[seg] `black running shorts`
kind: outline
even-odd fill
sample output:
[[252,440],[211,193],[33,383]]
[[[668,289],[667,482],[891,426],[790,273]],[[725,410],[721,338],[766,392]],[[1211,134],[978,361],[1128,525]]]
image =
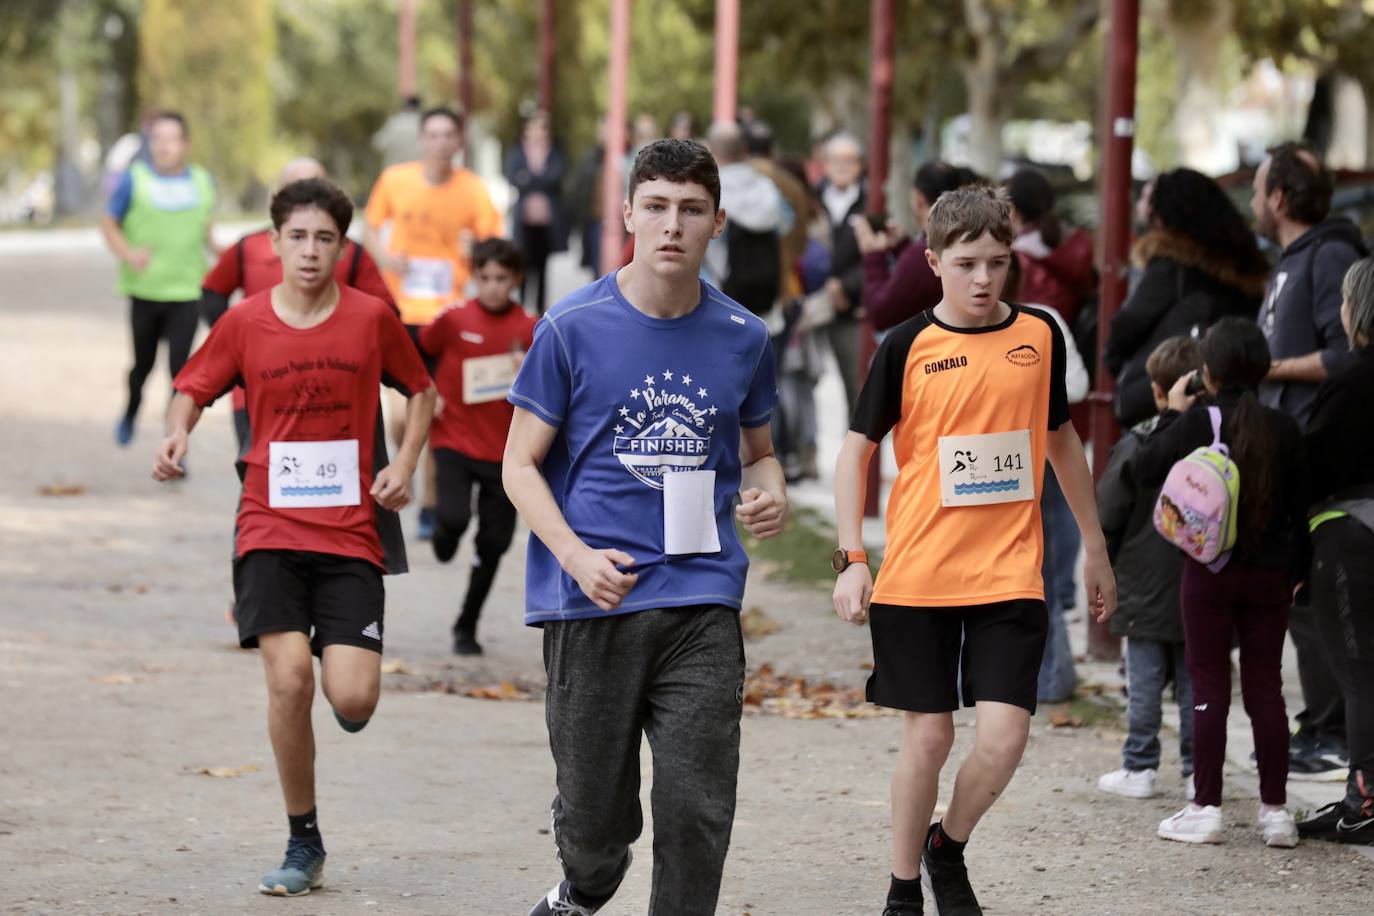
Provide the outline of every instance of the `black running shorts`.
[[256,648],[260,634],[280,632],[301,632],[310,637],[313,654],[320,656],[324,646],[336,644],[357,646],[381,653],[383,645],[384,589],[381,570],[370,562],[355,558],[314,552],[286,550],[255,550],[235,559],[233,565],[236,614],[241,647]]
[[867,683],[867,700],[881,706],[922,713],[951,712],[959,708],[961,671],[963,705],[971,706],[980,701],[1003,702],[1035,712],[1038,676],[1048,631],[1048,613],[1044,601],[1023,599],[963,607],[913,607],[871,604],[869,624],[874,654],[874,670]]

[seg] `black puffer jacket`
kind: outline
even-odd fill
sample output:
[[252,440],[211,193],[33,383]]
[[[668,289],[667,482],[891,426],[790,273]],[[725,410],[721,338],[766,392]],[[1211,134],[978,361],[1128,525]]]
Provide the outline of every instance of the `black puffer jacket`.
[[1171,336],[1190,335],[1200,338],[1209,326],[1227,315],[1254,318],[1262,298],[1265,275],[1241,275],[1234,266],[1205,250],[1194,239],[1165,230],[1153,230],[1138,238],[1131,257],[1144,270],[1141,280],[1113,320],[1103,356],[1105,366],[1116,376],[1116,418],[1126,428],[1149,418],[1156,412],[1145,363],[1157,345]]
[[1111,634],[1128,638],[1180,643],[1185,641],[1180,614],[1180,584],[1183,566],[1183,554],[1154,530],[1152,518],[1160,487],[1144,487],[1134,478],[1134,459],[1159,420],[1152,418],[1126,432],[1111,452],[1109,464],[1097,487],[1097,500],[1100,522],[1105,535],[1118,587],[1118,606],[1110,621]]

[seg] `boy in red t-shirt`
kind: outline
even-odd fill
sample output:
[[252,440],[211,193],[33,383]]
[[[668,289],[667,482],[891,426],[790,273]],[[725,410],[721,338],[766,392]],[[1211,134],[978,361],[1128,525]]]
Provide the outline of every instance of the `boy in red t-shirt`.
[[[424,443],[436,396],[421,359],[395,312],[384,302],[336,282],[334,273],[353,209],[344,193],[321,178],[286,185],[272,198],[272,242],[281,260],[283,282],[248,298],[225,314],[176,378],[165,438],[156,452],[153,477],[161,482],[182,476],[188,438],[206,406],[238,384],[245,390],[251,432],[242,457],[243,484],[235,530],[234,587],[241,647],[261,649],[267,682],[269,729],[291,830],[283,865],[261,878],[259,891],[297,897],[320,885],[325,853],[315,809],[312,652],[321,658],[322,689],[343,729],[355,733],[369,721],[379,697],[384,601],[383,573],[406,571],[403,547],[396,538],[384,544],[383,526],[398,531],[394,514],[410,500],[410,479]],[[407,436],[389,465],[378,429],[382,381],[407,395]]]
[[482,241],[473,248],[471,259],[478,290],[477,297],[450,307],[420,332],[421,347],[436,360],[435,381],[443,402],[431,428],[430,442],[437,466],[437,520],[431,546],[441,563],[451,560],[473,515],[473,489],[477,488],[478,529],[475,536],[472,573],[462,609],[453,627],[454,653],[473,656],[483,652],[474,635],[481,609],[491,588],[500,559],[512,541],[517,513],[504,492],[500,468],[514,409],[505,398],[525,352],[531,344],[536,320],[510,297],[523,278],[519,250],[508,240],[496,238]]

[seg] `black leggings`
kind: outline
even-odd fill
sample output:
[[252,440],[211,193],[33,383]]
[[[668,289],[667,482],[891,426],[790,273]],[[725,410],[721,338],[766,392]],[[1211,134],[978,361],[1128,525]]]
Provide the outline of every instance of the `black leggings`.
[[1350,767],[1346,803],[1360,812],[1362,817],[1374,817],[1374,570],[1369,559],[1374,556],[1374,532],[1353,518],[1345,517],[1323,522],[1313,533],[1313,559],[1311,581],[1312,610],[1331,671],[1343,694]]
[[130,317],[133,342],[134,363],[128,375],[128,403],[125,416],[131,420],[135,418],[141,404],[143,387],[155,364],[159,341],[165,338],[168,345],[168,359],[171,378],[175,378],[188,359],[199,320],[198,301],[176,302],[160,302],[131,297]]
[[474,632],[484,603],[493,584],[500,559],[512,542],[516,521],[516,510],[505,494],[501,478],[501,463],[475,460],[451,449],[437,448],[433,450],[437,468],[437,495],[436,524],[441,533],[460,538],[471,520],[473,512],[473,488],[477,488],[478,527],[474,543],[474,559],[468,591],[454,629]]
[[[540,316],[545,312],[547,303],[546,285],[547,275],[547,263],[551,253],[552,233],[550,226],[523,226],[522,230],[524,273],[524,279],[522,293],[522,304],[527,308],[533,305]],[[533,291],[537,288],[537,294]]]

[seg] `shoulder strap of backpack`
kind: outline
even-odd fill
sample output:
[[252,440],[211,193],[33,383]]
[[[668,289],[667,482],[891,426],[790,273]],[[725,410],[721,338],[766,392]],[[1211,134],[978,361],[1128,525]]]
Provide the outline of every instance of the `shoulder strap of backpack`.
[[1208,406],[1208,412],[1214,437],[1212,444],[1212,448],[1225,448],[1222,438],[1222,420],[1220,408],[1216,406]]
[[356,280],[362,253],[362,245],[354,241],[353,246],[353,252],[347,279],[347,285],[351,287],[356,287]]

